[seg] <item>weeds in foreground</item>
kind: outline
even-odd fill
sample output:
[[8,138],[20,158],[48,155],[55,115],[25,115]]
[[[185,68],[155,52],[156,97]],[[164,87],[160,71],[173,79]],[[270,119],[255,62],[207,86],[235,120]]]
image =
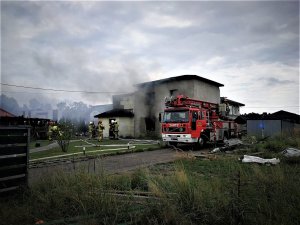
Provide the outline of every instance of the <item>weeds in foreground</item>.
[[[70,174],[60,172],[56,176],[48,177],[35,184],[20,197],[13,199],[9,199],[0,202],[0,224],[34,224],[38,219],[55,224],[66,224],[70,223],[85,224],[197,224],[213,224],[218,225],[233,224],[294,224],[298,221],[300,209],[300,193],[299,189],[300,183],[299,175],[300,171],[300,163],[289,164],[284,161],[280,164],[275,166],[262,166],[254,164],[241,164],[235,157],[219,157],[215,160],[202,160],[191,158],[181,158],[174,163],[165,164],[161,170],[150,169],[139,169],[134,172],[120,175],[108,175],[104,173],[96,175],[82,173]],[[270,142],[263,145],[270,146]]]

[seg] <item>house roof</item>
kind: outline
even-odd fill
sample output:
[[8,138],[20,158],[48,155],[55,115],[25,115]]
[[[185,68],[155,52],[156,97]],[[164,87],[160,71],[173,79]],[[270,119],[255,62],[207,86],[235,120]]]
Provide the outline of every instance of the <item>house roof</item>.
[[247,118],[244,116],[240,115],[234,119],[235,122],[239,124],[243,124],[247,123]]
[[293,121],[297,123],[300,123],[300,115],[293,113],[282,110],[281,110],[279,111],[278,111],[274,113],[270,114],[270,118],[274,118],[288,120]]
[[107,111],[94,116],[94,118],[99,118],[116,117],[133,117],[134,115],[134,113],[132,111],[123,109],[113,109],[108,111]]
[[245,104],[234,101],[229,99],[225,97],[221,97],[221,101],[222,103],[226,100],[230,105],[239,106],[245,106]]
[[1,108],[0,109],[0,117],[15,117],[15,115],[9,112],[8,112],[5,110]]
[[224,85],[220,83],[204,78],[197,75],[180,75],[182,76],[178,76],[162,79],[149,82],[147,82],[136,84],[137,87],[145,87],[149,85],[158,85],[160,84],[169,82],[174,81],[193,80],[196,80],[211,84],[212,85],[219,87],[223,87]]
[[300,123],[300,115],[292,113],[282,110],[276,112],[271,114],[263,113],[264,114],[250,113],[243,116],[248,120],[284,120],[293,122],[298,123]]

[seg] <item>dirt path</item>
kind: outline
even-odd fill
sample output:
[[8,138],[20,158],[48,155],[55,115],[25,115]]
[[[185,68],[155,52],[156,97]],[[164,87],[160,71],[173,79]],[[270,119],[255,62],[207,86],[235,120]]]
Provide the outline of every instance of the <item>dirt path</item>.
[[43,177],[47,177],[52,175],[56,173],[65,172],[72,172],[82,170],[88,173],[102,173],[103,171],[109,173],[117,173],[131,170],[144,167],[151,165],[173,161],[175,160],[178,155],[175,150],[167,149],[160,149],[162,150],[149,151],[145,152],[124,154],[122,155],[109,156],[101,158],[91,159],[87,161],[75,162],[75,163],[70,161],[63,164],[50,166],[41,168],[33,168],[29,169],[29,185],[33,182],[37,181]]

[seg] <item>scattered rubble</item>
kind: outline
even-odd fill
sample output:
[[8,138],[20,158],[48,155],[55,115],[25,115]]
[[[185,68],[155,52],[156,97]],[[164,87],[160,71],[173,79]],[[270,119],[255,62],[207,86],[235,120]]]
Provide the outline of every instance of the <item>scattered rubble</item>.
[[244,155],[241,160],[242,160],[243,163],[252,163],[267,164],[271,164],[275,165],[281,162],[280,161],[280,160],[276,158],[268,159],[264,159],[259,157],[247,155]]
[[229,152],[233,151],[233,150],[236,146],[243,145],[243,143],[240,139],[234,138],[236,139],[231,139],[224,141],[225,145],[226,146],[214,148],[210,153],[225,152]]
[[285,149],[282,153],[285,157],[289,158],[294,157],[300,157],[300,150],[295,148],[289,148]]
[[225,146],[229,146],[227,147],[242,145],[243,143],[243,141],[237,138],[233,138],[235,139],[229,139],[225,141],[224,140]]

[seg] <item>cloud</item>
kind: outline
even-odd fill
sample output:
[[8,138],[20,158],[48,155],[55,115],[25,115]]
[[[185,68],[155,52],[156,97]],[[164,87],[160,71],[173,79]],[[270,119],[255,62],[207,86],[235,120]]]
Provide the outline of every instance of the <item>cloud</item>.
[[143,23],[147,26],[159,28],[186,28],[192,26],[193,22],[190,20],[183,18],[179,18],[175,16],[177,15],[163,15],[156,13],[151,12],[144,17]]
[[205,64],[208,66],[216,66],[224,63],[225,61],[224,57],[218,56],[217,56],[210,58]]
[[263,80],[267,82],[265,83],[270,86],[277,85],[291,84],[295,82],[296,81],[288,80],[280,80],[276,78],[272,77],[268,77],[270,78],[263,78],[259,80]]
[[[49,88],[77,90],[129,92],[134,90],[133,84],[183,74],[196,74],[226,84],[221,90],[221,94],[246,104],[275,105],[298,104],[299,96],[291,93],[298,93],[299,85],[299,2],[10,2],[1,2],[1,40],[2,66],[1,70],[2,82]],[[85,101],[89,104],[109,103],[112,95],[73,94],[69,93],[51,94],[38,94],[48,99]],[[19,101],[25,101],[27,95],[23,93],[17,96]],[[19,91],[10,89],[2,87],[6,91]],[[29,93],[28,100],[34,95]],[[29,90],[19,90],[24,92]]]

